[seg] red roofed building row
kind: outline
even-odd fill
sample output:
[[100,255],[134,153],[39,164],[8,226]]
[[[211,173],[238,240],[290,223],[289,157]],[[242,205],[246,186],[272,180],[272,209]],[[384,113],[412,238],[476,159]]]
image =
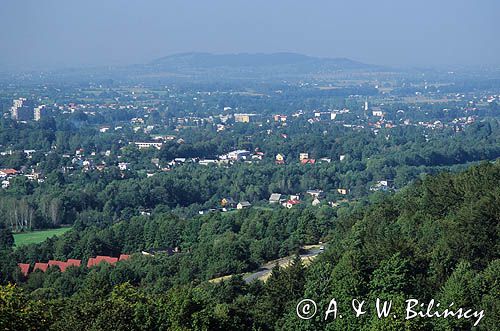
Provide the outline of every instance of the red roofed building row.
[[[81,260],[75,259],[68,259],[66,262],[62,261],[54,260],[50,260],[46,263],[36,262],[34,266],[33,271],[38,270],[45,272],[49,267],[53,266],[57,266],[61,272],[65,272],[67,268],[71,266],[80,267],[81,265]],[[88,268],[95,266],[103,262],[113,265],[120,261],[126,260],[130,258],[130,255],[122,254],[118,258],[109,256],[98,256],[89,258],[87,265]],[[30,264],[18,263],[20,269],[24,276],[28,276],[30,272]]]

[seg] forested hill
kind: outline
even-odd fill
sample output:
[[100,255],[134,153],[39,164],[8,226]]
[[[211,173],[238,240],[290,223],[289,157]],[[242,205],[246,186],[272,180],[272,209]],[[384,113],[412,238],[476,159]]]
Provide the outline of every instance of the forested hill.
[[[485,311],[477,330],[497,330],[499,325],[500,265],[500,163],[485,163],[456,174],[445,173],[427,177],[392,195],[373,195],[369,204],[359,203],[330,212],[308,208],[276,211],[247,210],[224,217],[214,214],[197,218],[191,222],[184,222],[166,214],[157,214],[148,219],[139,217],[99,230],[95,228],[69,232],[59,239],[14,252],[6,246],[2,254],[1,269],[3,282],[17,280],[19,285],[3,287],[0,291],[0,325],[1,329],[106,330],[423,330],[470,330],[475,319],[404,319],[404,300],[413,298],[425,303],[434,298],[445,308],[453,301],[455,306]],[[153,258],[137,255],[112,267],[106,264],[91,268],[71,268],[63,273],[53,270],[32,273],[26,281],[13,266],[13,261],[47,258],[70,258],[84,253],[86,247],[97,247],[101,253],[113,247],[130,250],[151,244],[176,244],[182,247],[183,254]],[[215,285],[204,281],[215,275],[244,272],[263,260],[291,253],[290,248],[320,239],[328,241],[326,251],[306,269],[297,259],[289,269],[275,269],[266,283],[256,282],[247,285],[239,276]],[[355,319],[352,310],[345,311],[342,319],[324,321],[324,312],[331,298],[336,298],[340,307],[349,307],[352,297],[373,303],[375,299],[392,300],[397,318],[378,319],[373,311]],[[295,307],[304,297],[315,300],[321,313],[309,320],[299,320]]]
[[327,66],[333,69],[363,69],[370,68],[370,65],[344,58],[317,58],[295,53],[271,53],[267,54],[263,53],[249,54],[250,53],[230,54],[192,53],[182,53],[166,56],[152,61],[151,65],[168,68],[179,68],[183,67],[190,68],[205,68],[228,67],[236,68],[251,67],[290,66],[301,66],[313,68],[321,66],[325,67]]
[[287,77],[292,78],[303,77],[303,75],[332,73],[341,71],[350,72],[363,70],[368,71],[390,71],[382,66],[371,65],[345,58],[321,58],[292,53],[283,53],[257,53],[251,54],[247,53],[231,54],[191,53],[174,54],[157,59],[147,64],[134,67],[138,73],[161,76],[167,73],[178,75],[178,77],[185,75],[193,75],[199,79],[204,77],[208,78],[214,75],[228,79],[238,78],[247,80],[251,78],[258,79],[265,77]]
[[[480,325],[480,330],[496,330],[500,319],[499,299],[500,291],[500,225],[500,164],[483,164],[458,174],[443,173],[426,179],[389,198],[338,219],[328,252],[307,270],[300,296],[323,299],[320,305],[327,306],[326,300],[335,297],[345,306],[350,304],[351,298],[362,297],[373,302],[373,298],[391,299],[400,304],[410,297],[426,303],[433,299],[440,301],[443,308],[454,302],[456,307],[466,307],[485,311],[485,318]],[[357,329],[376,330],[390,328],[394,330],[470,330],[473,323],[451,319],[380,320],[374,315],[363,319],[348,318],[331,322],[328,329],[335,330]],[[290,307],[285,319],[285,329],[303,329],[314,324],[314,329],[322,329],[325,324],[319,316],[315,321],[298,323]],[[402,311],[397,311],[399,316],[404,315]]]

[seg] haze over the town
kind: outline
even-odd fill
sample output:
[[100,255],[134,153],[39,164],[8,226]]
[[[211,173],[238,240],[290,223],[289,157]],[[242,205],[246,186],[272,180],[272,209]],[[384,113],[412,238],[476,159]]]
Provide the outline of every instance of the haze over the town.
[[500,65],[500,46],[498,42],[500,2],[493,0],[468,1],[464,0],[420,1],[400,1],[394,0],[372,1],[363,0],[349,1],[266,1],[262,0],[172,1],[153,0],[149,1],[90,0],[77,2],[62,0],[3,0],[0,8],[0,41],[2,48],[0,55],[0,69],[56,68],[87,65],[119,65],[148,62],[159,57],[180,52],[249,53],[295,52],[319,57],[344,57],[368,63],[399,66]]

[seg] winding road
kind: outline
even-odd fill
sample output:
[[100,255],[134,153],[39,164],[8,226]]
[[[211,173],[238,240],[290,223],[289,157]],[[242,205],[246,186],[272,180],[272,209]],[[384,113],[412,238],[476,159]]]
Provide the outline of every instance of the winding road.
[[[277,264],[282,267],[287,265],[293,260],[294,256],[290,256],[283,258],[277,260],[271,261],[265,264],[259,269],[255,272],[245,277],[244,276],[245,283],[249,283],[257,279],[265,278],[271,272],[273,267]],[[313,258],[322,253],[324,249],[318,248],[308,250],[306,254],[301,254],[300,257],[303,260],[309,258]]]

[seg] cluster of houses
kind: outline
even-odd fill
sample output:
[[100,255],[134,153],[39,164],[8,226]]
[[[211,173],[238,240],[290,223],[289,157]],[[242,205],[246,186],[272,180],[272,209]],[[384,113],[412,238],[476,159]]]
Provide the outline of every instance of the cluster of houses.
[[[187,163],[195,163],[206,166],[211,164],[218,165],[227,165],[236,162],[242,162],[251,163],[254,161],[259,161],[264,159],[265,154],[259,151],[251,152],[247,150],[238,149],[216,157],[212,159],[188,158],[178,157],[160,166],[160,161],[157,157],[150,160],[158,168],[163,171],[168,171],[177,166]],[[78,149],[72,159],[72,164],[86,171],[94,169],[101,171],[105,169],[107,164],[103,161],[99,164],[95,165],[93,159],[84,156],[83,149]],[[331,158],[314,159],[309,157],[309,153],[300,153],[299,158],[299,162],[304,165],[308,164],[325,163],[331,163]],[[150,148],[161,149],[162,142],[137,142],[132,144],[136,145],[139,149]],[[275,164],[286,164],[285,154],[278,153],[275,157]],[[118,162],[118,166],[121,171],[127,170],[130,164],[126,162]],[[105,156],[110,156],[110,150],[102,153]],[[339,159],[342,161],[346,158],[346,155],[340,155]],[[91,156],[95,156],[96,152],[92,152]],[[71,157],[68,155],[63,155],[63,157]]]
[[[272,205],[280,205],[286,208],[290,209],[297,205],[306,202],[301,198],[301,194],[296,194],[286,195],[279,193],[272,193],[267,202]],[[209,212],[221,211],[224,212],[232,210],[239,210],[248,208],[252,206],[251,202],[245,201],[236,202],[232,197],[226,197],[220,200],[221,208],[214,208],[207,210],[199,211],[200,216]],[[305,191],[305,195],[310,197],[313,201],[310,201],[312,206],[317,206],[325,200],[326,196],[324,191],[319,189],[313,189]],[[336,202],[328,202],[328,206],[337,207],[342,203],[349,201],[345,198]],[[344,188],[337,189],[337,193],[341,195],[349,195],[349,190]]]
[[[297,205],[301,204],[302,202],[300,194],[285,196],[279,193],[271,193],[269,200],[269,204],[276,205],[281,205],[286,208],[290,209]],[[312,198],[311,205],[316,206],[320,205],[325,199],[325,194],[322,190],[316,189],[314,190],[307,190],[305,195],[309,195]],[[348,202],[349,200],[344,198],[335,202],[327,202],[332,207],[338,207],[340,204]],[[348,194],[350,190],[344,189],[338,189],[337,193],[344,195]]]
[[[274,205],[280,205],[289,209],[304,202],[301,198],[301,194],[286,195],[279,193],[272,193],[268,200],[269,204]],[[208,212],[213,212],[218,210],[223,212],[236,209],[239,210],[248,208],[253,205],[247,201],[241,201],[237,203],[235,200],[230,197],[226,197],[221,200],[221,208],[217,209],[210,209],[206,211],[201,211],[198,213],[202,215]],[[325,194],[323,190],[316,189],[312,190],[308,190],[304,193],[312,198],[311,204],[314,206],[320,205],[325,198]],[[329,205],[336,208],[340,203],[349,201],[346,198],[337,202],[328,202]],[[338,189],[337,192],[342,195],[347,195],[350,191],[347,189]]]
[[201,216],[207,213],[219,211],[225,212],[233,210],[240,210],[248,208],[252,206],[252,204],[248,201],[243,201],[237,202],[233,199],[229,197],[221,199],[220,203],[221,207],[219,208],[213,208],[206,210],[201,210],[198,212]]
[[[313,165],[317,163],[331,163],[332,159],[330,158],[322,158],[318,159],[312,158],[308,155],[310,154],[306,152],[304,153],[299,153],[299,160],[300,164],[304,165],[309,164]],[[285,164],[286,163],[285,156],[284,154],[278,153],[275,157],[275,163],[279,165]],[[344,161],[346,157],[346,155],[340,155],[339,158],[340,161]]]
[[[296,194],[287,196],[285,196],[280,193],[272,193],[269,199],[269,203],[274,205],[279,204],[286,208],[290,209],[297,205],[301,203],[301,199],[300,194]],[[321,201],[325,196],[324,191],[315,189],[317,190],[306,190],[306,194],[312,197],[312,205],[315,206],[320,205]]]
[[30,173],[23,173],[12,168],[3,168],[5,169],[0,169],[0,175],[1,189],[5,189],[10,187],[10,180],[20,175],[23,175],[30,180],[33,181],[43,182],[44,180],[40,175],[39,173],[33,171]]
[[221,155],[216,158],[210,159],[188,158],[176,158],[167,163],[167,167],[172,167],[189,162],[197,163],[197,164],[206,166],[211,164],[220,165],[227,165],[233,162],[242,161],[249,163],[253,161],[258,161],[263,159],[265,153],[259,152],[252,152],[245,150],[235,150],[225,154]]
[[10,185],[9,179],[14,177],[19,173],[14,169],[10,169],[0,169],[0,173],[1,185],[2,188],[8,188]]
[[[32,272],[39,270],[43,272],[47,271],[48,267],[58,267],[61,272],[65,272],[69,267],[80,267],[82,262],[81,260],[77,259],[68,259],[67,261],[51,260],[45,263],[41,262],[36,262],[31,270],[31,264],[27,263],[18,263],[19,268],[21,269],[21,273],[25,276],[27,276]],[[122,254],[118,257],[104,256],[98,256],[89,258],[87,262],[87,269],[98,265],[104,262],[113,265],[120,261],[126,260],[130,258],[130,255]]]

